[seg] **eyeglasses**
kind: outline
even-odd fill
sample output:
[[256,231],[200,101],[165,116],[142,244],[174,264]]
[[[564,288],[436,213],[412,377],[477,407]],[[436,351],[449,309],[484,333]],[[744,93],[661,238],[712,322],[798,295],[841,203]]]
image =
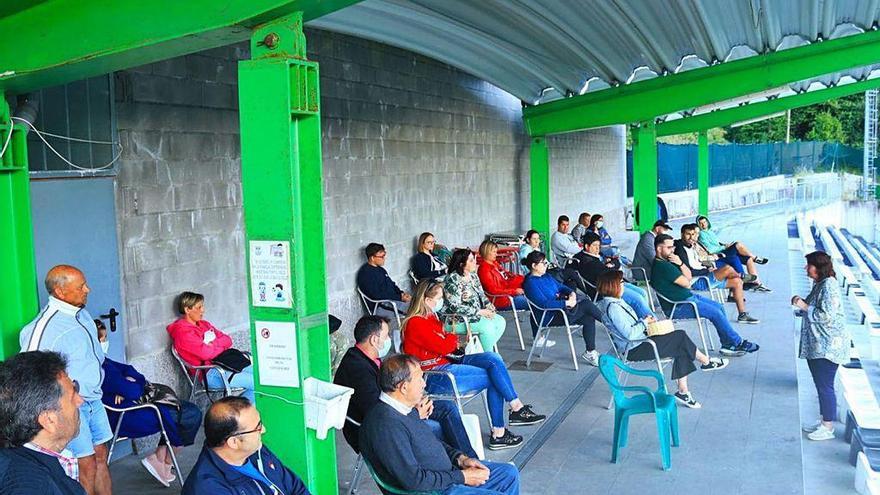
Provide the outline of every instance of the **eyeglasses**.
[[381,254],[377,254],[373,255],[373,257],[380,258],[384,259],[385,258],[387,253],[383,253]]
[[541,265],[548,266],[549,264],[549,263],[546,259],[536,263]]
[[250,430],[246,431],[238,432],[231,434],[230,434],[228,438],[231,438],[237,436],[244,435],[256,432],[261,432],[263,428],[263,424],[262,421],[259,421],[255,429]]

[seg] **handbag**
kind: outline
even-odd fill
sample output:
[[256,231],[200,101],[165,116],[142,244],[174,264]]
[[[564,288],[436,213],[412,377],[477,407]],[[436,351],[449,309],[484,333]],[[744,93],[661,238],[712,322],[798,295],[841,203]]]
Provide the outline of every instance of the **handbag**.
[[648,324],[647,325],[646,334],[647,332],[648,337],[656,336],[668,334],[675,330],[672,320],[659,320]]
[[467,344],[464,351],[464,354],[467,355],[475,354],[484,352],[482,345],[477,335],[472,335]]
[[445,355],[445,358],[450,362],[454,364],[460,364],[466,354],[464,349],[458,348],[452,352]]
[[240,350],[233,348],[228,348],[211,360],[212,364],[216,365],[225,370],[232,372],[233,374],[241,372],[242,370],[251,365],[251,359]]
[[159,404],[173,407],[180,411],[180,401],[174,390],[170,386],[157,383],[145,382],[143,395],[136,401],[140,404]]

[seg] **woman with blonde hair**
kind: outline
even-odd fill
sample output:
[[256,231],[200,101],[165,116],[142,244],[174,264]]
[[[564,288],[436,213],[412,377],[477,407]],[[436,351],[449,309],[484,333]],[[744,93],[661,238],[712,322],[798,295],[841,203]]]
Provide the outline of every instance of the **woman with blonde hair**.
[[[486,390],[492,428],[488,448],[494,450],[514,447],[522,443],[522,437],[511,433],[505,426],[503,414],[505,402],[510,404],[509,422],[511,426],[533,425],[545,420],[546,416],[534,413],[529,405],[525,404],[518,398],[510,376],[501,357],[493,351],[464,355],[464,344],[471,338],[469,333],[464,342],[460,342],[455,334],[445,332],[437,313],[443,306],[443,283],[425,280],[419,283],[402,326],[403,352],[418,359],[423,370],[439,370],[451,372],[455,377],[459,393],[465,393]],[[426,391],[436,394],[450,394],[452,390],[449,382],[444,376],[432,375],[426,379]]]

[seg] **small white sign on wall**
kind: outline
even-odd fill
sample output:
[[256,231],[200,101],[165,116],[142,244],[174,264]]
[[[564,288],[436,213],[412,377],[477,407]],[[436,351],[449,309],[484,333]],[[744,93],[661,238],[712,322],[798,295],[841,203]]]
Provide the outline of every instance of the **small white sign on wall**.
[[290,265],[290,245],[288,241],[249,241],[249,248],[250,281],[252,301],[254,307],[292,308]]
[[295,328],[295,322],[279,322],[255,321],[259,380],[261,385],[298,388],[300,384],[298,370],[297,346]]

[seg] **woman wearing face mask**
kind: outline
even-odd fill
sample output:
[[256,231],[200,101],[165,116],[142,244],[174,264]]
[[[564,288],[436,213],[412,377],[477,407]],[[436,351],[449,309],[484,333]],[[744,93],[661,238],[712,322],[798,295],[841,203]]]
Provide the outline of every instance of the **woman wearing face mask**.
[[[102,366],[105,375],[102,384],[102,400],[106,405],[116,408],[127,408],[142,404],[147,382],[144,376],[131,366],[117,362],[105,357]],[[195,404],[180,399],[180,410],[170,405],[155,403],[159,410],[170,442],[175,454],[185,446],[192,445],[201,424],[202,413]],[[125,413],[119,431],[119,435],[131,438],[138,438],[155,434],[160,431],[159,421],[153,409],[141,409]],[[161,436],[156,450],[140,461],[150,474],[166,487],[177,478],[172,472],[173,463],[164,440]],[[96,320],[99,341],[106,356],[109,346],[106,329],[100,320]],[[111,425],[118,425],[119,414],[108,410],[107,414]]]
[[605,228],[604,225],[604,217],[600,214],[594,214],[591,218],[590,225],[588,230],[593,232],[600,236],[601,249],[600,254],[607,258],[615,258],[619,257],[619,248],[613,245],[613,239]]
[[[404,352],[419,358],[423,370],[443,370],[451,372],[455,376],[458,388],[461,393],[486,390],[492,427],[488,448],[494,450],[514,447],[522,443],[522,438],[506,429],[503,415],[505,402],[510,404],[509,422],[511,426],[533,425],[545,420],[546,416],[534,413],[529,405],[523,404],[517,395],[508,372],[502,359],[497,353],[487,352],[463,355],[464,343],[460,343],[456,334],[446,333],[436,314],[444,304],[442,283],[423,281],[418,285],[402,329]],[[441,376],[430,376],[427,380],[426,390],[430,393],[447,394],[452,392],[450,382]]]

